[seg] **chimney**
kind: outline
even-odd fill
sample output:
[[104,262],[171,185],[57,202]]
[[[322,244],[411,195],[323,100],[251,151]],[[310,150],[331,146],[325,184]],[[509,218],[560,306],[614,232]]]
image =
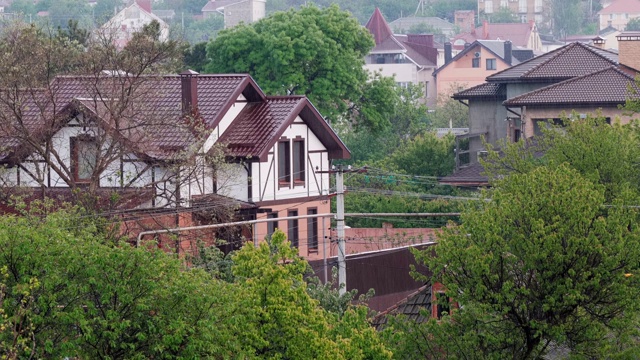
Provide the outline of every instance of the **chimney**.
[[197,111],[198,106],[197,85],[197,79],[198,73],[192,70],[187,70],[179,74],[181,79],[182,101],[182,112],[183,116],[194,115]]
[[604,49],[605,47],[606,39],[600,36],[596,36],[596,37],[592,39],[592,45],[601,49]]
[[629,67],[635,70],[640,70],[640,32],[634,31],[630,32],[624,32],[616,36],[618,43],[618,54],[619,64]]
[[452,59],[452,45],[450,42],[446,42],[444,45],[444,52],[445,64],[448,64]]
[[483,30],[482,39],[486,40],[489,39],[489,29],[488,22],[489,21],[485,20],[483,22]]
[[504,42],[504,59],[510,66],[512,63],[512,45],[511,41],[508,40]]
[[139,6],[144,10],[149,13],[153,12],[152,11],[151,6],[151,0],[135,0],[135,1],[137,4]]

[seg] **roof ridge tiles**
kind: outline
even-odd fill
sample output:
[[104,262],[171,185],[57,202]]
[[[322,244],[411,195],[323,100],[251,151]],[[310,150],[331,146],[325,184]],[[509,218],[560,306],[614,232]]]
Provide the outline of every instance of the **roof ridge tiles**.
[[551,85],[527,92],[506,100],[502,103],[505,104],[512,103],[529,96],[534,93],[551,90],[569,84],[580,81],[586,78],[590,77],[606,72],[610,71],[614,71],[625,77],[629,79],[629,81],[634,81],[634,78],[619,69],[619,65],[610,65],[612,66],[599,70],[595,71],[591,73],[571,78]]
[[[521,75],[521,77],[524,77],[530,74],[541,67],[547,64],[552,60],[556,59],[561,55],[566,53],[570,50],[574,48],[577,44],[581,44],[578,42],[573,42],[567,46],[559,48],[554,52],[556,53],[551,56],[546,60],[539,63],[530,68]],[[525,63],[534,59],[535,59],[535,57],[531,59],[525,62]]]
[[501,76],[514,72],[514,68],[522,68],[533,63],[533,65],[517,75],[507,75],[507,78],[526,78],[542,68],[549,65],[550,63],[571,51],[577,48],[583,49],[604,60],[610,62],[612,66],[618,64],[618,61],[610,58],[606,55],[618,56],[616,53],[576,41],[547,53],[532,58],[506,69],[496,73],[487,77],[487,81],[492,82],[500,82],[504,80]]

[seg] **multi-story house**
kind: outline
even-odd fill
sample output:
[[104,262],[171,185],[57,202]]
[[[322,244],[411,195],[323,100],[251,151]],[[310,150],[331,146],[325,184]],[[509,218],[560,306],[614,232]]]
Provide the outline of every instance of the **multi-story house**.
[[397,83],[401,86],[412,84],[420,86],[424,92],[423,97],[427,105],[431,106],[436,104],[437,99],[436,86],[432,72],[437,68],[438,56],[438,51],[432,34],[418,34],[394,35],[391,29],[378,8],[376,8],[373,14],[365,26],[375,39],[375,46],[365,58],[365,68],[372,72],[378,72],[384,76],[394,76]]
[[604,29],[608,27],[612,27],[620,31],[624,31],[629,20],[640,17],[640,1],[636,0],[615,0],[598,12],[599,22],[599,29]]
[[154,21],[158,22],[160,26],[160,32],[159,41],[166,41],[169,36],[169,27],[167,23],[159,17],[152,13],[151,4],[151,0],[135,0],[132,4],[120,11],[99,29],[103,36],[112,39],[115,45],[119,48],[124,47],[131,38],[133,34],[142,30],[144,26]]
[[537,23],[542,23],[544,19],[544,14],[546,10],[545,0],[478,0],[478,12],[480,13],[491,14],[497,11],[501,8],[508,8],[513,13],[518,15],[522,22],[526,22],[533,21]]
[[619,54],[601,48],[603,41],[595,41],[596,46],[575,42],[487,77],[487,82],[452,95],[454,99],[466,102],[469,108],[470,135],[468,133],[470,162],[467,166],[461,166],[451,175],[441,180],[446,183],[473,186],[487,184],[487,178],[482,175],[482,168],[476,160],[484,150],[482,138],[489,143],[495,145],[501,140],[514,141],[539,135],[541,127],[549,120],[554,121],[573,114],[578,118],[597,113],[612,122],[628,123],[632,119],[619,108],[630,98],[637,97],[639,88],[634,80],[640,66],[640,33],[623,33],[618,36]]
[[96,195],[98,204],[107,204],[110,211],[137,215],[143,220],[129,229],[129,235],[135,238],[132,228],[143,230],[182,227],[213,220],[207,216],[231,203],[241,206],[246,219],[274,219],[270,222],[256,224],[247,238],[259,241],[278,228],[285,231],[293,245],[299,248],[301,255],[312,258],[322,258],[320,218],[277,220],[283,217],[331,213],[328,198],[330,185],[328,172],[332,160],[347,158],[350,152],[305,96],[266,96],[249,75],[202,75],[189,71],[178,75],[132,77],[123,72],[107,72],[93,76],[59,76],[45,89],[17,94],[22,98],[16,104],[21,110],[17,116],[4,114],[0,122],[0,182],[3,194],[18,189],[28,195],[70,198],[76,192]]
[[495,40],[510,41],[516,47],[528,49],[535,51],[542,51],[542,42],[535,22],[532,20],[526,23],[491,23],[484,21],[482,25],[474,29],[467,33],[462,33],[454,37],[452,41],[454,49],[462,49],[465,45],[473,42],[477,40]]
[[434,73],[439,95],[450,95],[460,90],[472,87],[484,83],[485,79],[489,76],[533,57],[533,51],[528,49],[514,49],[511,41],[487,40],[478,40],[468,45],[454,57],[452,55],[452,43],[445,43],[445,64],[437,69]]
[[233,27],[241,23],[249,24],[257,21],[265,17],[266,13],[266,0],[209,0],[202,9],[203,17],[206,18],[215,14],[222,14],[224,17],[224,25],[225,29]]

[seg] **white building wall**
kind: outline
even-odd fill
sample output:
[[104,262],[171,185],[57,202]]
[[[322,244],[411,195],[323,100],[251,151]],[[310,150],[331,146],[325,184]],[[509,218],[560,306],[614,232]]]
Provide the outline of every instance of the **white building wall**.
[[292,182],[286,187],[279,187],[278,178],[277,143],[271,149],[267,161],[253,164],[252,178],[253,190],[252,188],[253,201],[267,201],[289,199],[300,197],[309,197],[327,194],[329,185],[329,174],[318,174],[317,171],[328,171],[328,159],[327,150],[318,138],[299,117],[288,128],[282,136],[292,140],[299,136],[305,139],[305,178],[304,185],[296,185]]
[[[217,170],[216,179],[217,177],[217,193],[221,195],[244,201],[249,201],[248,194],[248,185],[249,179],[247,171],[244,164],[239,164],[235,163],[233,164],[226,164]],[[251,164],[247,164],[247,166],[251,166]]]

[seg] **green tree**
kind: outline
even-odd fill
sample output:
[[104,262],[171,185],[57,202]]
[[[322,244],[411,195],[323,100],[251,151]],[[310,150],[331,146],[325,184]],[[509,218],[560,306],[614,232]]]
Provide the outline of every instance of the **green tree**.
[[498,10],[490,14],[485,14],[486,19],[493,23],[517,23],[521,21],[517,14],[513,13],[508,7],[500,7]]
[[297,249],[292,248],[281,231],[276,231],[269,242],[263,242],[258,247],[244,246],[234,257],[233,273],[239,285],[248,290],[247,297],[241,299],[243,308],[248,310],[253,316],[250,323],[244,325],[257,331],[258,337],[250,340],[258,355],[263,358],[281,358],[304,359],[321,358],[344,359],[388,359],[392,355],[382,344],[375,331],[366,320],[366,308],[348,308],[338,321],[338,314],[331,314],[318,306],[318,302],[309,296],[303,276],[307,269],[308,264],[297,255]]
[[[0,352],[19,358],[31,357],[40,358],[174,358],[229,357],[233,354],[244,354],[240,336],[229,322],[229,313],[242,318],[242,309],[236,309],[234,298],[238,295],[230,284],[213,280],[201,270],[185,271],[180,261],[158,251],[109,244],[87,218],[79,218],[75,211],[62,211],[43,216],[32,212],[20,217],[0,217]],[[46,213],[52,210],[51,204],[41,209]],[[39,207],[37,203],[31,203],[31,211]],[[250,328],[244,335],[251,336]]]
[[[433,257],[431,251],[418,254],[418,259],[426,263],[434,274],[433,280],[443,284],[452,300],[464,306],[453,312],[449,338],[457,336],[468,340],[481,359],[490,357],[528,359],[541,357],[552,347],[568,347],[574,355],[601,357],[607,352],[624,345],[616,343],[626,331],[637,310],[638,284],[636,276],[640,262],[640,234],[637,225],[638,212],[620,199],[609,208],[603,207],[605,195],[602,187],[587,180],[577,171],[566,165],[554,167],[538,167],[527,173],[514,173],[496,182],[493,190],[486,194],[490,201],[477,203],[462,215],[462,225],[444,228]],[[436,346],[444,354],[458,356],[471,349],[456,349],[456,345],[443,342]]]
[[567,36],[580,33],[582,25],[587,15],[581,1],[579,0],[551,0],[546,8],[545,19],[543,23],[542,29],[550,32],[558,38],[563,38]]
[[453,23],[455,19],[454,18],[454,14],[456,10],[477,10],[477,2],[474,0],[441,0],[433,3],[432,8],[433,16],[439,17],[447,20]]
[[91,16],[92,12],[87,2],[82,0],[57,0],[50,4],[52,5],[45,10],[49,12],[48,20],[54,29],[58,27],[66,28],[70,19],[80,23],[83,28],[87,28],[93,24]]
[[430,132],[415,137],[407,141],[398,149],[385,160],[388,168],[401,171],[404,173],[419,176],[429,176],[438,177],[445,176],[451,173],[455,165],[454,140],[453,136],[449,136],[442,138],[438,138],[435,133]]
[[70,19],[67,24],[66,30],[59,27],[57,29],[57,36],[62,39],[66,38],[70,41],[74,41],[85,46],[88,44],[90,33],[88,30],[79,27],[78,22],[75,20]]
[[[635,164],[640,163],[640,143],[635,127],[628,125],[623,126],[616,124],[609,126],[604,118],[589,116],[579,121],[572,121],[565,118],[562,124],[542,126],[543,136],[538,137],[535,143],[525,142],[499,144],[502,154],[490,152],[486,167],[490,176],[494,178],[502,177],[512,173],[527,173],[542,165],[554,167],[562,164],[568,164],[588,180],[603,187],[606,202],[612,204],[619,196],[634,197],[640,193],[640,172]],[[573,118],[578,116],[574,113]]]
[[640,18],[634,18],[629,20],[625,28],[625,31],[640,31]]
[[[369,95],[378,100],[385,100],[380,91],[372,88],[372,84],[367,83],[368,73],[363,69],[364,57],[374,45],[369,33],[348,13],[333,5],[323,9],[310,5],[300,9],[276,13],[251,25],[244,25],[223,31],[207,48],[207,55],[211,60],[206,70],[210,72],[227,73],[239,72],[250,73],[267,93],[274,95],[292,94],[307,95],[323,114],[333,121],[343,118],[354,120],[357,124],[379,130],[389,126],[384,114],[392,110],[384,107],[388,102],[384,101],[381,106],[377,102],[367,101]],[[386,85],[375,79],[373,84]]]
[[215,39],[219,31],[224,28],[224,16],[220,14],[216,14],[201,20],[193,21],[187,25],[183,35],[182,35],[185,40],[192,44],[196,44],[202,42],[206,42]]
[[36,12],[35,6],[33,1],[29,0],[14,0],[11,4],[8,10],[8,12],[23,14],[24,15],[35,14]]

